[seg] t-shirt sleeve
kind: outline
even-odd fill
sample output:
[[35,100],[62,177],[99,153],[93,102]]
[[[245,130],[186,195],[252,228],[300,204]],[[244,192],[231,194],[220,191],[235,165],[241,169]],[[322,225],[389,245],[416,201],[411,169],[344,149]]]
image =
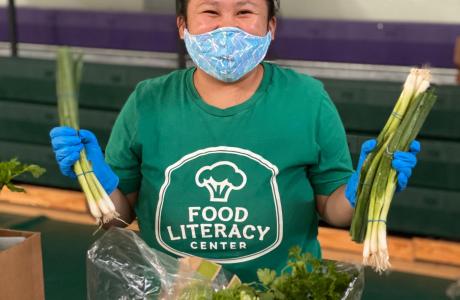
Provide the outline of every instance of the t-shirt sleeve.
[[105,159],[108,164],[119,178],[119,183],[118,187],[125,195],[139,190],[141,180],[140,159],[140,149],[136,142],[138,118],[136,103],[136,90],[130,96],[118,116],[112,129],[110,137],[106,148]]
[[344,127],[337,110],[326,91],[322,89],[321,102],[318,112],[316,127],[316,141],[318,152],[318,159],[315,165],[310,166],[308,175],[314,191],[315,195],[330,195],[338,188],[347,182],[353,171],[352,164]]

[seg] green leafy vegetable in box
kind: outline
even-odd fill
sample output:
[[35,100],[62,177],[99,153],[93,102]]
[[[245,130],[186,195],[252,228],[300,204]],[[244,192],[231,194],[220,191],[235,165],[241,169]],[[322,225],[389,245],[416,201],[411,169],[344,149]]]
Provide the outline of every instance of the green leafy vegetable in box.
[[31,173],[33,177],[37,178],[43,174],[46,170],[38,166],[33,164],[29,165],[23,164],[14,158],[9,161],[0,162],[0,192],[5,185],[8,189],[14,192],[24,192],[24,189],[13,184],[11,180],[24,173]]

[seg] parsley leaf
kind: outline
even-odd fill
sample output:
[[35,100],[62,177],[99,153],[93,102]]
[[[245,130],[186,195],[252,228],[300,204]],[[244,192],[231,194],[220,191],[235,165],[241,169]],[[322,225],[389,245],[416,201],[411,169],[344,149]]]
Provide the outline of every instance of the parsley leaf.
[[36,178],[42,175],[46,170],[42,168],[37,165],[31,164],[33,165],[28,165],[20,163],[15,157],[9,161],[0,162],[0,192],[6,185],[8,189],[14,192],[24,192],[24,189],[15,185],[11,183],[11,180],[20,175],[24,173],[28,173],[32,174],[32,176]]

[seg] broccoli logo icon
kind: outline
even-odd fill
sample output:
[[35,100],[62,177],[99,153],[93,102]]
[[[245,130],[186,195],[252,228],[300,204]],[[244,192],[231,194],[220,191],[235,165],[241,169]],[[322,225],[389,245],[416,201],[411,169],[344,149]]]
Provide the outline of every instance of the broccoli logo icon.
[[226,202],[232,190],[241,190],[246,184],[247,179],[246,174],[237,167],[234,163],[226,161],[222,161],[209,166],[203,167],[196,173],[195,180],[197,186],[206,188],[209,192],[211,202]]

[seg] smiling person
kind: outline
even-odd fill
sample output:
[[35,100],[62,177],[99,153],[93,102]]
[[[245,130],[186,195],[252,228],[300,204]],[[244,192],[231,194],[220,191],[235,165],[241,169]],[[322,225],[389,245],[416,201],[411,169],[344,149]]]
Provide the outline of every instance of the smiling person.
[[[122,218],[129,223],[137,218],[142,238],[152,247],[176,256],[195,255],[218,262],[247,281],[255,279],[257,269],[263,267],[277,269],[285,264],[289,248],[296,245],[318,257],[322,255],[317,238],[319,216],[334,226],[349,226],[352,217],[359,171],[353,172],[345,131],[336,108],[319,81],[309,76],[263,61],[269,46],[276,36],[278,2],[273,0],[181,0],[177,17],[178,32],[196,66],[185,70],[178,70],[164,76],[140,82],[123,107],[113,128],[104,156],[94,135],[89,131],[58,127],[51,131],[51,141],[62,173],[75,178],[72,166],[78,158],[80,149],[85,147],[96,175],[114,202]],[[413,165],[403,164],[405,169],[398,169],[400,189],[405,187]],[[363,144],[360,163],[375,146],[375,139]],[[415,149],[406,155],[415,158]],[[124,225],[114,220],[110,225]]]

